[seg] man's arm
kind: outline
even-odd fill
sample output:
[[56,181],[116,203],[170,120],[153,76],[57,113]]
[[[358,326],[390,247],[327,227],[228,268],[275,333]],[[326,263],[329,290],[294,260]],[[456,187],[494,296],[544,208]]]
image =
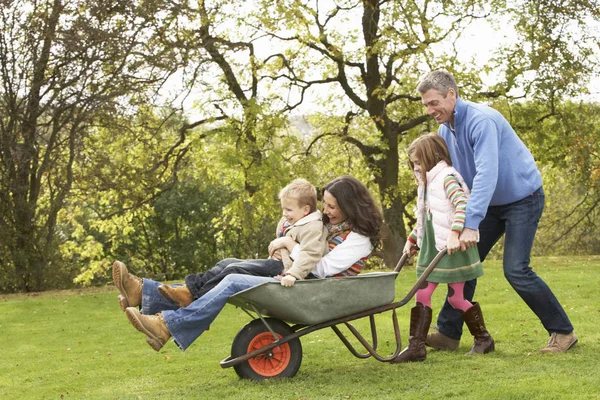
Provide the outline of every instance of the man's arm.
[[[498,179],[499,163],[499,152],[500,134],[494,122],[489,118],[485,118],[474,125],[470,132],[467,132],[469,142],[473,149],[473,160],[475,167],[475,174],[472,185],[471,192],[467,206],[465,226],[465,230],[477,230],[481,221],[485,216],[492,197],[495,191]],[[472,232],[466,235],[468,236],[472,235]]]

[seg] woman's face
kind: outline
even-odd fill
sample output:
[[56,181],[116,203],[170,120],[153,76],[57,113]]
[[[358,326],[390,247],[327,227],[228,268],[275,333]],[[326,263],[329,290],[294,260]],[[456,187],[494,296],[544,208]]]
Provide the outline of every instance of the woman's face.
[[338,224],[347,220],[347,216],[343,213],[338,204],[337,199],[326,190],[323,195],[323,213],[328,216],[330,223],[334,224]]

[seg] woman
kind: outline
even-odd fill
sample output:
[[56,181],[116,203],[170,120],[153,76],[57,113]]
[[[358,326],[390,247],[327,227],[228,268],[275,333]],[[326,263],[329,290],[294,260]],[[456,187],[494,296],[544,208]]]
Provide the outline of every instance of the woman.
[[[113,270],[113,279],[121,294],[120,303],[132,306],[141,305],[141,312],[135,307],[126,307],[126,314],[135,328],[147,336],[147,342],[158,352],[171,337],[182,351],[186,350],[211,324],[232,295],[266,282],[278,280],[274,278],[235,274],[229,275],[202,297],[192,302],[189,306],[180,308],[159,294],[158,288],[162,283],[146,279],[141,279],[128,273],[124,264],[116,261]],[[330,252],[318,262],[311,274],[319,278],[359,274],[364,261],[378,244],[382,219],[381,214],[367,188],[358,180],[349,176],[343,176],[333,180],[323,188],[323,207],[324,221],[329,231],[328,237]],[[270,245],[270,254],[276,254],[278,249],[285,247],[293,254],[299,250],[295,243],[282,238]]]

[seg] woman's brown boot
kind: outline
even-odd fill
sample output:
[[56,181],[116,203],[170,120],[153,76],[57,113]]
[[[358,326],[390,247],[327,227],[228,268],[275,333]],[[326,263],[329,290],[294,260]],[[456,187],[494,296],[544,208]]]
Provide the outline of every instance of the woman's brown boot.
[[174,303],[179,307],[186,307],[191,304],[194,299],[191,293],[186,285],[172,287],[172,286],[162,284],[158,288],[158,290],[161,295],[168,300]]
[[426,351],[425,344],[427,335],[432,319],[432,309],[420,303],[417,303],[417,305],[411,309],[410,333],[409,344],[398,356],[391,361],[391,363],[401,363],[417,361],[424,361],[426,358]]
[[473,306],[466,311],[463,315],[464,320],[471,333],[474,337],[474,343],[470,351],[465,355],[476,354],[485,354],[494,351],[495,347],[494,341],[493,339],[486,329],[482,313],[478,303],[473,303]]

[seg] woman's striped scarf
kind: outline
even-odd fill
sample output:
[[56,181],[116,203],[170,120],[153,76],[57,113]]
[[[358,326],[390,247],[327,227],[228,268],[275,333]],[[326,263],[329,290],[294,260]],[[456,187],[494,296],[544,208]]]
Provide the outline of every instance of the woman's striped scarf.
[[[348,235],[352,232],[352,225],[347,221],[341,222],[343,223],[332,225],[334,224],[327,224],[326,226],[329,232],[328,237],[328,241],[329,251],[330,251],[345,240]],[[364,266],[364,261],[369,257],[364,257],[356,262],[346,270],[334,275],[334,277],[355,276],[359,274],[362,270]]]

